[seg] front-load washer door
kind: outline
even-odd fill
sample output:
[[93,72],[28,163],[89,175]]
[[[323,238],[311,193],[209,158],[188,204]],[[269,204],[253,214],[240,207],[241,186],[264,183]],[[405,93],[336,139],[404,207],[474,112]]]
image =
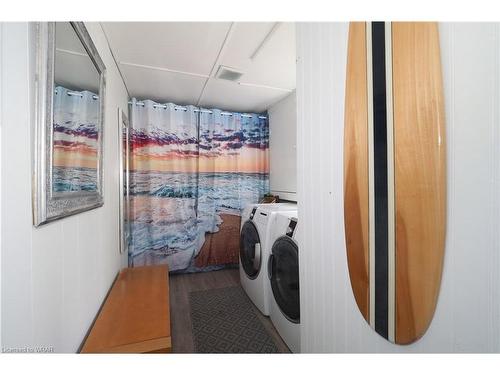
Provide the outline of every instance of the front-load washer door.
[[289,236],[282,236],[275,241],[272,248],[272,254],[270,255],[268,269],[271,286],[274,298],[281,311],[287,319],[294,323],[300,323],[299,277],[298,246]]
[[247,220],[242,227],[240,237],[240,258],[241,264],[247,276],[251,279],[255,279],[259,274],[261,267],[261,244],[258,232],[255,225],[251,220]]

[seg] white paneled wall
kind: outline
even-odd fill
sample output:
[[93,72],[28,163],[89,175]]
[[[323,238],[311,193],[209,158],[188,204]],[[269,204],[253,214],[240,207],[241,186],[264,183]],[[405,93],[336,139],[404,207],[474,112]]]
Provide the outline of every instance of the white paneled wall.
[[297,117],[296,96],[295,91],[268,109],[270,136],[270,185],[271,193],[279,196],[280,198],[289,200],[296,201],[297,183],[296,145],[297,129]]
[[439,300],[434,318],[425,336],[410,346],[399,346],[388,343],[369,328],[358,310],[350,286],[345,248],[343,214],[343,122],[348,23],[304,23],[297,26],[298,181],[299,223],[304,237],[300,253],[302,349],[307,352],[500,352],[500,24],[440,23],[447,127],[447,162],[448,184],[446,254]]
[[34,62],[34,46],[29,23],[2,23],[1,49],[10,53],[2,55],[1,74],[1,195],[1,303],[2,347],[7,348],[20,348],[42,346],[51,346],[57,352],[73,352],[77,350],[119,269],[127,264],[126,254],[119,254],[118,221],[119,183],[118,124],[118,107],[127,110],[128,97],[125,86],[115,65],[100,25],[96,23],[86,23],[88,30],[107,68],[106,106],[104,136],[104,207],[76,215],[36,228],[32,227],[31,186],[31,138],[33,134]]
[[[2,84],[3,80],[3,70],[2,68],[4,52],[3,51],[3,38],[2,40],[3,25],[4,24],[0,23],[0,167],[2,164],[2,122],[3,124],[2,110],[3,100],[2,102],[3,94],[3,88]],[[2,309],[1,293],[2,283],[1,277],[2,257],[2,215],[0,215],[0,349],[2,346]],[[2,211],[2,198],[1,200],[2,192],[2,175],[0,172],[0,214]]]

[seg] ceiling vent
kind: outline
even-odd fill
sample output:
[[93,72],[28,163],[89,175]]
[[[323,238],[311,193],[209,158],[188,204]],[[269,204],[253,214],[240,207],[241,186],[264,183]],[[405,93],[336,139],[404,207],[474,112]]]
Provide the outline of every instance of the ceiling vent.
[[233,68],[221,65],[220,65],[215,76],[216,78],[226,80],[233,81],[237,81],[242,77],[243,73]]

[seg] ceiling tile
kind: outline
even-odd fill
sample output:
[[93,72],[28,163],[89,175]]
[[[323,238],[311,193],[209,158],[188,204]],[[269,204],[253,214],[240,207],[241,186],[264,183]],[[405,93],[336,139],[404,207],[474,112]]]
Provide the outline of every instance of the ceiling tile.
[[275,23],[273,22],[239,22],[234,24],[232,33],[227,43],[221,63],[244,71],[247,71],[252,62],[250,58],[253,53],[259,46],[263,40],[273,27]]
[[118,61],[146,65],[199,74],[209,75],[231,23],[215,22],[105,22],[103,26],[114,54]]
[[56,44],[57,48],[78,53],[87,55],[87,52],[84,47],[70,23],[71,22],[55,22]]
[[146,69],[132,66],[120,65],[120,69],[124,77],[131,96],[140,99],[150,99],[161,103],[168,102],[172,102],[181,105],[196,103],[206,80],[205,78],[149,69]]
[[250,58],[271,30],[275,23],[237,23],[222,60],[222,64],[236,68],[244,73],[240,80],[241,82],[294,90],[296,83],[296,58],[295,35],[295,25],[291,23],[281,23],[262,47],[256,57],[252,61]]
[[[88,90],[97,94],[99,91],[99,86],[100,82],[98,72],[91,61],[89,57],[70,54],[71,53],[61,52],[56,50],[55,76],[54,79],[56,85],[60,85],[71,90]],[[78,75],[74,73],[78,71]]]
[[55,38],[56,42],[55,49],[54,74],[55,85],[61,85],[71,90],[88,90],[98,94],[99,90],[99,78],[98,71],[88,54],[78,36],[69,22],[56,22],[55,30],[56,34]]
[[208,83],[202,100],[200,106],[207,108],[218,108],[231,111],[250,112],[254,112],[259,113],[264,111],[272,105],[291,93],[287,91],[259,87],[238,85],[238,83],[215,79],[211,79]]

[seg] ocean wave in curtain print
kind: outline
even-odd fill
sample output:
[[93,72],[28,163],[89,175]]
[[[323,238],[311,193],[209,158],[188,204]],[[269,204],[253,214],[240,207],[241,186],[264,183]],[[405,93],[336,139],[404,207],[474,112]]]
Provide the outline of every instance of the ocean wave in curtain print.
[[159,105],[149,100],[143,101],[144,105],[137,105],[134,99],[131,106],[131,172],[130,176],[131,210],[131,242],[129,248],[129,259],[132,266],[156,264],[168,264],[171,271],[188,272],[217,269],[238,263],[240,215],[246,204],[256,202],[269,191],[269,132],[267,119],[255,114],[242,116],[239,112],[230,116],[216,109],[209,112],[190,105],[181,110],[174,104]]
[[53,191],[57,193],[63,192],[88,191],[97,191],[97,151],[98,133],[97,128],[99,112],[99,100],[95,100],[96,94],[89,91],[73,91],[58,85],[55,90],[54,101],[53,144]]

